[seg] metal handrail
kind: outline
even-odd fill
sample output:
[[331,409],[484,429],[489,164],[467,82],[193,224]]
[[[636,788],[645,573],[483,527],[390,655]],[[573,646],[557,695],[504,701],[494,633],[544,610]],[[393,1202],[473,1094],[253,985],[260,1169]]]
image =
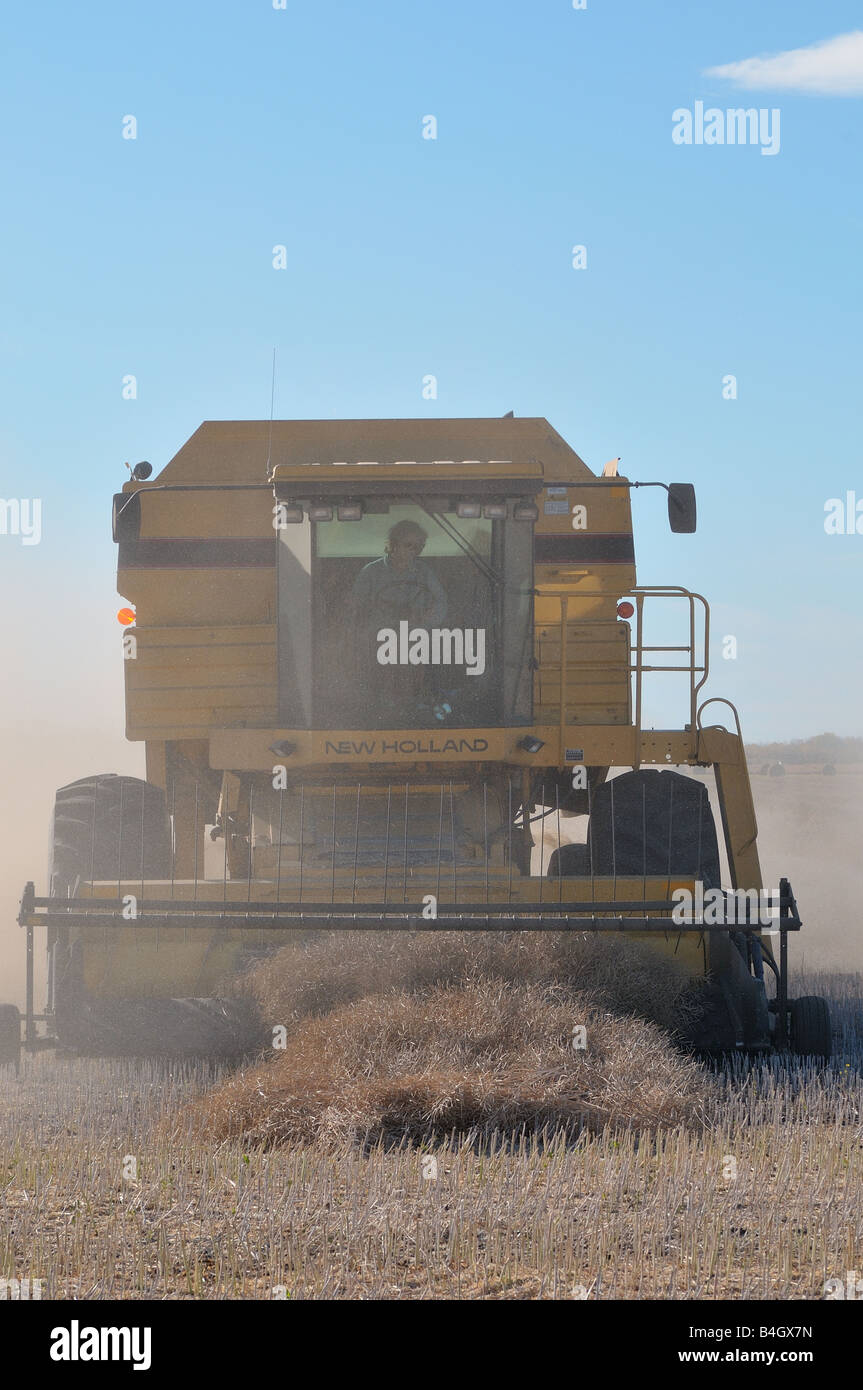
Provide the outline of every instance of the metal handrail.
[[[634,727],[639,734],[642,730],[643,680],[644,674],[663,673],[686,673],[689,677],[689,727],[695,731],[699,693],[709,677],[709,654],[710,612],[708,603],[704,596],[681,586],[635,586],[629,590],[621,592],[617,601],[628,598],[635,599],[635,630],[631,644],[629,672],[635,681],[634,702]],[[645,644],[643,638],[645,601],[651,598],[682,598],[688,600],[689,616],[689,642],[685,644]],[[585,589],[573,594],[571,589],[547,589],[543,587],[536,595],[542,599],[558,600],[560,609],[559,623],[560,637],[559,723],[562,737],[566,724],[565,695],[568,675],[567,662],[567,628],[570,621],[588,624],[607,625],[608,618],[587,617],[575,620],[570,617],[571,600],[609,598],[608,590]],[[688,653],[689,661],[678,665],[662,665],[644,662],[645,653]],[[580,672],[606,670],[608,665],[600,660],[579,662]],[[702,630],[697,631],[696,604],[701,604],[703,611]],[[697,659],[699,637],[702,645],[703,657],[701,663]]]

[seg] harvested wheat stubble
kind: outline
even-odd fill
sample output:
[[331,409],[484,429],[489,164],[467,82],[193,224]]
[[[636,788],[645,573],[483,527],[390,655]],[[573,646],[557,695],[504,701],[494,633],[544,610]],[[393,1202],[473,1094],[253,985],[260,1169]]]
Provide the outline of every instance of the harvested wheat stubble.
[[[208,1134],[259,1145],[322,1141],[330,1144],[463,1134],[486,1135],[533,1131],[596,1132],[608,1126],[650,1128],[703,1123],[714,1087],[701,1068],[678,1050],[669,1034],[691,1019],[698,1003],[684,970],[640,944],[616,939],[511,934],[488,938],[449,932],[427,937],[358,933],[290,945],[254,973],[248,982],[269,1025],[287,1028],[286,1046],[252,1068],[239,1072],[201,1102],[197,1112]],[[585,1048],[573,1047],[573,1029],[586,1027]]]
[[[840,1025],[837,1055],[828,1067],[785,1056],[735,1070],[723,1079],[707,1129],[682,1124],[650,1134],[608,1127],[570,1143],[532,1132],[509,1144],[477,1146],[470,1137],[435,1145],[435,1177],[425,1169],[430,1155],[413,1147],[302,1144],[253,1149],[238,1140],[214,1143],[196,1138],[189,1107],[214,1084],[209,1066],[25,1056],[20,1079],[0,1068],[0,1278],[42,1278],[44,1298],[271,1299],[280,1291],[293,1299],[571,1299],[587,1293],[590,1299],[821,1299],[826,1281],[863,1268],[863,976],[835,976],[792,980],[792,995],[824,992]],[[136,1155],[137,1176],[127,1176],[127,1155]]]

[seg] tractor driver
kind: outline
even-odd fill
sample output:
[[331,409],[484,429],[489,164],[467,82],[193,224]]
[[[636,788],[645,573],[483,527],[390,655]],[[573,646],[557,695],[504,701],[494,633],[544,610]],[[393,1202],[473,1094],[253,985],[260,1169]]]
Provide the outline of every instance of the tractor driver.
[[447,601],[445,592],[432,568],[420,559],[428,534],[417,522],[405,518],[390,529],[384,556],[364,566],[355,580],[348,605],[358,694],[366,699],[384,695],[390,717],[408,718],[412,704],[422,697],[428,672],[417,666],[380,666],[376,659],[378,631],[391,628],[397,632],[402,621],[428,629],[440,626],[446,617]]
[[410,520],[402,520],[390,528],[385,556],[364,566],[354,584],[351,596],[352,620],[375,627],[396,626],[402,619],[428,628],[441,625],[446,615],[446,595],[433,570],[419,558],[426,544],[427,534],[419,524]]

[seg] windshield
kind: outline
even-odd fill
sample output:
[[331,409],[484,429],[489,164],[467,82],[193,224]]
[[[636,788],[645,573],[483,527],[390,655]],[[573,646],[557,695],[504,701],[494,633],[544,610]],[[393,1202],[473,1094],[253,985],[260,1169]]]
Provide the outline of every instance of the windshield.
[[[280,531],[280,637],[282,701],[281,723],[304,728],[310,707],[312,727],[331,729],[470,727],[526,722],[530,716],[532,617],[531,524],[502,518],[459,518],[454,511],[437,513],[419,503],[378,504],[355,521],[307,521]],[[310,698],[304,697],[302,666],[304,655],[311,656]]]

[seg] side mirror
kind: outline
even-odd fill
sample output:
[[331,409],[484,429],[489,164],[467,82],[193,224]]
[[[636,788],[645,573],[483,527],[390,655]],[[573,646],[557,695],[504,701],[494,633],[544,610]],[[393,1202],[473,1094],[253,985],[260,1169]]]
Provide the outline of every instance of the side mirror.
[[670,528],[673,533],[685,533],[690,534],[695,532],[697,515],[695,490],[693,485],[688,483],[670,483],[668,487],[668,513]]

